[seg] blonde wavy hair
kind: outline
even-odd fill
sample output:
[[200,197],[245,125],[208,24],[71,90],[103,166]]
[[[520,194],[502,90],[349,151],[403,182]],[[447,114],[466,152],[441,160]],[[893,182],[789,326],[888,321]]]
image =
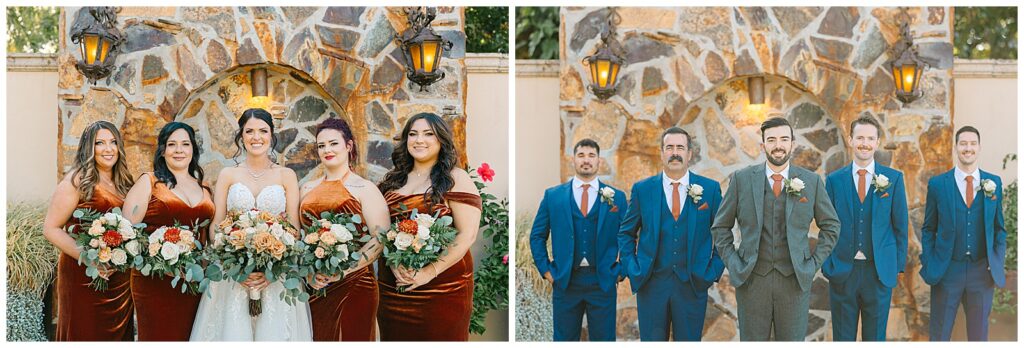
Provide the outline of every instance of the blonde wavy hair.
[[121,196],[126,195],[135,182],[127,166],[123,140],[121,134],[115,125],[107,121],[97,121],[88,126],[81,135],[77,152],[74,159],[74,163],[69,173],[73,175],[72,182],[79,194],[86,201],[91,200],[94,188],[99,183],[99,170],[96,165],[95,158],[95,143],[98,132],[102,129],[110,131],[114,136],[118,151],[118,158],[112,170],[112,177],[115,188]]

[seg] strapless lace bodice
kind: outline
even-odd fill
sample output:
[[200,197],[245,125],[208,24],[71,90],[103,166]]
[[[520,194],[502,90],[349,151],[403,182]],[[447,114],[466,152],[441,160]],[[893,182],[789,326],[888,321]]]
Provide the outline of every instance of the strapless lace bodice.
[[281,214],[285,212],[286,208],[286,199],[284,187],[281,185],[270,185],[263,188],[258,194],[254,194],[247,186],[241,183],[234,183],[229,187],[226,205],[228,211],[242,211],[256,209],[274,214]]

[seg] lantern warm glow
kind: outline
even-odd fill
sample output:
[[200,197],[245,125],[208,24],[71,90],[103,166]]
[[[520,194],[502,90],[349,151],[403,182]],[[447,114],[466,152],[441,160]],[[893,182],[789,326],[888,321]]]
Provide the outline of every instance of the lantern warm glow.
[[445,74],[439,68],[444,50],[451,49],[453,44],[434,32],[430,24],[436,14],[436,8],[428,8],[425,12],[420,9],[407,9],[407,14],[410,25],[408,29],[403,32],[399,38],[405,60],[406,69],[409,80],[420,85],[422,91],[426,91],[425,87],[443,78]]
[[79,45],[81,56],[75,67],[94,84],[96,80],[111,76],[118,53],[119,45],[124,42],[123,36],[116,26],[116,8],[108,7],[84,7],[79,11],[70,31],[71,35],[71,42]]
[[595,54],[583,58],[583,63],[589,68],[590,76],[589,90],[600,100],[606,100],[616,93],[618,78],[621,67],[625,62],[623,49],[615,37],[615,27],[620,19],[614,8],[608,8],[608,23],[601,33],[601,41],[598,45]]
[[909,19],[901,23],[900,37],[889,53],[891,58],[886,63],[893,79],[895,97],[905,104],[910,103],[924,95],[920,85],[922,75],[925,68],[928,64],[919,56],[909,29]]

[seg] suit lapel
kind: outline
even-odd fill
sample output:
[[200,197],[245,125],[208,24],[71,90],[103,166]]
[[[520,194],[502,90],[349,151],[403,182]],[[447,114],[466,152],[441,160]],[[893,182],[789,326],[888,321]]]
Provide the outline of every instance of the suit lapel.
[[763,204],[764,196],[758,196],[764,194],[766,178],[762,164],[759,169],[752,170],[749,180],[751,180],[752,184],[751,199],[754,204],[757,222],[756,230],[760,234],[763,224]]
[[[661,177],[655,177],[655,179],[648,182],[649,185],[647,195],[647,200],[648,204],[645,204],[653,215],[653,219],[651,220],[651,224],[656,224],[660,222],[662,209],[661,208],[662,204],[665,204],[665,196],[661,184]],[[656,226],[650,230],[654,230],[656,235],[653,240],[657,241],[660,237],[660,228]]]
[[847,216],[854,217],[853,200],[859,200],[856,191],[856,184],[852,183],[852,169],[853,163],[844,168],[840,175],[841,176],[845,177],[845,179],[840,179],[838,184],[841,185],[838,190],[842,197],[838,197],[837,202],[841,202],[845,206],[842,208],[846,211]]
[[[795,205],[797,204],[797,195],[787,193],[785,189],[785,185],[783,184],[782,192],[781,195],[784,195],[786,200],[785,217],[785,221],[790,221],[790,217]],[[796,167],[790,164],[789,174],[789,179],[799,178],[799,174],[796,170]],[[798,196],[803,196],[803,190]],[[806,183],[806,180],[803,181]],[[806,190],[806,187],[803,189]]]
[[[952,204],[951,208],[955,211],[955,205],[958,203],[957,200],[963,201],[965,199],[961,197],[958,188],[955,175],[953,170],[947,172],[947,178],[945,181],[948,188],[946,191],[947,193],[947,200]],[[951,214],[953,221],[953,226],[956,226],[957,218],[957,214]]]
[[563,217],[570,227],[569,232],[573,235],[575,235],[574,226],[571,209],[575,209],[579,210],[581,208],[576,204],[573,193],[572,180],[569,181],[569,182],[563,185],[563,192],[559,196],[566,200],[563,205],[568,207],[568,209],[561,209]]
[[[870,200],[871,204],[870,212],[872,221],[870,231],[872,244],[875,250],[881,250],[879,243],[881,236],[876,234],[874,226],[881,221],[889,224],[890,216],[888,215],[880,215],[876,214],[883,203],[882,199],[880,197],[881,193],[876,193],[875,188],[870,179],[866,179],[866,183],[868,187],[866,194],[866,200]],[[881,166],[876,163],[875,166],[875,175],[885,175]],[[876,229],[880,231],[883,229]]]
[[[598,195],[595,201],[595,207],[591,210],[598,214],[597,233],[599,237],[603,229],[603,225],[607,211],[611,208],[607,204],[603,202],[601,194],[601,189],[605,187],[604,184],[599,182],[597,195]],[[598,240],[603,240],[599,238]]]
[[[692,203],[692,197],[691,199],[688,194],[683,197],[685,200],[683,214],[685,214],[686,228],[687,235],[686,236],[688,252],[690,256],[696,254],[691,250],[695,250],[693,239],[695,234],[696,218],[699,207],[698,203],[703,202],[703,198],[696,203]],[[699,184],[697,181],[695,176],[691,173],[690,185]]]
[[[990,251],[991,249],[993,234],[993,224],[997,207],[996,202],[985,195],[983,190],[977,194],[980,194],[983,201],[983,215],[984,219],[983,223],[986,239],[986,245]],[[979,170],[980,176],[983,183],[985,179],[990,179],[987,173]]]

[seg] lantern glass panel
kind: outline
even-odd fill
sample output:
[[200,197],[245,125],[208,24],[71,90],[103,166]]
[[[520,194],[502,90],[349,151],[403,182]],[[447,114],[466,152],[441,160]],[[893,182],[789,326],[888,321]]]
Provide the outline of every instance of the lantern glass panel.
[[608,83],[610,71],[610,61],[603,59],[599,59],[597,62],[598,79],[596,80],[597,84],[600,88],[605,88],[609,85]]
[[588,59],[588,65],[590,69],[590,72],[591,82],[596,84],[598,80],[598,71],[596,61],[592,59]]
[[409,46],[409,52],[413,65],[413,69],[417,71],[422,70],[423,64],[422,58],[423,56],[422,48],[420,43],[414,43]]
[[83,54],[84,59],[85,57],[86,64],[91,65],[95,63],[97,55],[97,51],[99,44],[100,39],[98,35],[92,34],[85,34],[82,40]]
[[913,92],[915,86],[917,81],[917,68],[916,64],[907,64],[900,67],[902,80],[900,86],[903,92],[909,93]]
[[111,42],[111,41],[105,38],[104,37],[101,41],[102,43],[100,51],[98,52],[99,57],[98,62],[100,64],[104,64],[106,60],[108,54],[110,50]]
[[617,82],[617,75],[619,71],[620,65],[621,64],[611,63],[611,66],[609,78],[609,86],[614,86]]
[[428,74],[433,73],[436,67],[436,59],[439,55],[440,42],[435,41],[425,41],[422,43],[423,57],[423,71]]

